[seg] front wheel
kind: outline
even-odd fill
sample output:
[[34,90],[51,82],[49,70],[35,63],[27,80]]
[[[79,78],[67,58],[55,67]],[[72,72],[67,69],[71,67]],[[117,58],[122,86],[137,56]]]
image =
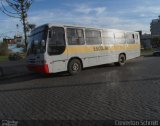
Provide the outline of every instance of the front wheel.
[[126,62],[126,58],[124,54],[120,54],[119,57],[118,62],[115,63],[115,65],[120,66],[124,66]]
[[69,62],[68,67],[68,71],[70,74],[71,75],[75,75],[79,73],[82,69],[82,65],[80,61],[81,60],[75,59],[73,59]]

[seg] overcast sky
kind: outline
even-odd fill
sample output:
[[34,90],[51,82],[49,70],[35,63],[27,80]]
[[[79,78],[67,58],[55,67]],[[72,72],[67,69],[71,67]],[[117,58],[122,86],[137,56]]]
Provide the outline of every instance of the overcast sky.
[[[28,17],[28,21],[31,23],[35,23],[36,25],[40,25],[45,23],[76,24],[88,26],[95,26],[109,28],[119,29],[133,31],[141,30],[144,32],[150,32],[150,24],[151,20],[157,18],[160,14],[160,0],[34,0],[34,2],[30,9]],[[18,19],[11,18],[6,16],[0,12],[0,34],[5,33],[9,35],[9,34],[13,34],[16,30],[16,24],[17,24],[21,25]],[[21,27],[20,26],[19,31],[21,31]]]

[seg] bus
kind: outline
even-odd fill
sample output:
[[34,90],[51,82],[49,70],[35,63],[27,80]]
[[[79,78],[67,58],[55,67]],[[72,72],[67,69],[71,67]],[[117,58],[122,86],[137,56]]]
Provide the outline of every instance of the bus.
[[59,72],[68,71],[72,76],[78,73],[84,68],[105,64],[115,63],[115,65],[121,66],[125,65],[126,61],[140,56],[140,37],[138,32],[125,31],[121,30],[101,28],[89,27],[80,26],[72,25],[64,25],[46,24],[38,27],[31,31],[31,33],[29,37],[29,41],[27,49],[27,66],[29,70],[40,73],[55,73]]

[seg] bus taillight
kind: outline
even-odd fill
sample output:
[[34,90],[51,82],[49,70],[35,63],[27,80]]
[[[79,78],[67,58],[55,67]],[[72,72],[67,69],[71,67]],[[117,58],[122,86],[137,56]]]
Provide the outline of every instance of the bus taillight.
[[48,64],[43,64],[45,65],[28,65],[27,68],[31,71],[37,72],[40,73],[49,73],[49,71]]

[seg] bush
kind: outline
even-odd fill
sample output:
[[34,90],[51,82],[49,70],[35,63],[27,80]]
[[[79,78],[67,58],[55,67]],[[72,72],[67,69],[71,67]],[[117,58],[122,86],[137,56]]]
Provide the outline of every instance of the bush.
[[8,48],[8,44],[6,42],[2,42],[1,44],[0,42],[0,55],[8,55],[9,51]]
[[12,61],[19,60],[20,60],[24,58],[25,57],[23,53],[11,53],[8,58],[10,58],[8,59]]

